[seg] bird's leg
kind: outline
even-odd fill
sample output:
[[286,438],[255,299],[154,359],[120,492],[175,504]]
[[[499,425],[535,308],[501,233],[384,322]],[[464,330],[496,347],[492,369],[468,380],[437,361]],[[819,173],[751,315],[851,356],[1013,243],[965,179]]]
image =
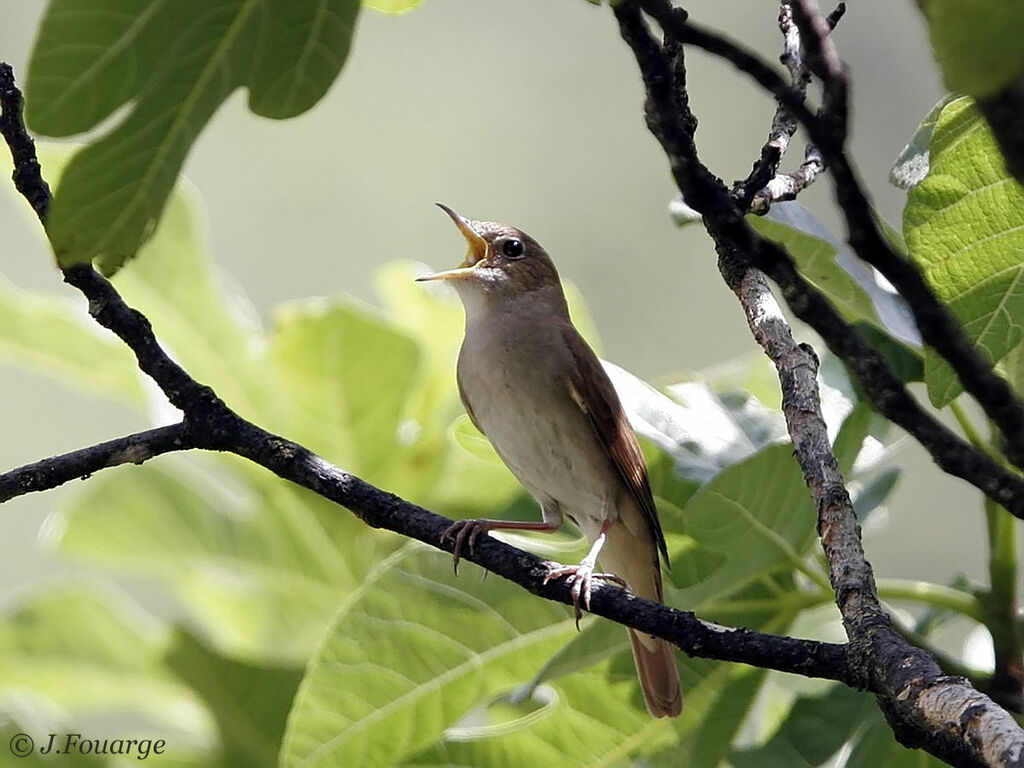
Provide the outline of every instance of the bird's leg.
[[524,530],[550,533],[556,531],[559,526],[553,525],[546,521],[540,522],[507,521],[501,520],[476,519],[468,519],[455,522],[444,531],[441,536],[441,543],[449,539],[454,539],[453,554],[453,565],[456,575],[463,548],[468,543],[470,553],[474,552],[475,541],[480,534],[492,530]]
[[592,587],[595,579],[616,584],[628,589],[627,583],[615,574],[594,572],[598,555],[605,542],[607,531],[615,521],[606,519],[588,554],[576,565],[563,565],[550,567],[544,579],[544,584],[553,579],[567,577],[567,583],[570,584],[577,627],[582,616],[581,601],[589,612],[590,608]]

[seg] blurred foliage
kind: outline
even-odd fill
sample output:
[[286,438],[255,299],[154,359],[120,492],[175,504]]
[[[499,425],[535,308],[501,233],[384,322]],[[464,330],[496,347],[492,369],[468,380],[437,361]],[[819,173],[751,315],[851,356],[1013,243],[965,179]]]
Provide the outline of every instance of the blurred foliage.
[[[577,633],[567,607],[542,601],[497,578],[454,577],[449,556],[364,525],[349,513],[232,456],[190,453],[107,471],[85,483],[45,524],[46,541],[94,575],[73,585],[50,585],[13,597],[0,616],[0,728],[5,735],[70,731],[167,738],[168,753],[147,760],[161,766],[620,765],[674,766],[929,765],[934,760],[898,746],[872,698],[831,684],[679,657],[687,707],[678,721],[653,721],[645,713],[623,629],[589,617]],[[317,101],[343,66],[358,9],[355,0],[184,3],[52,0],[43,22],[29,77],[29,120],[40,132],[64,136],[90,129],[130,102],[124,121],[68,160],[65,152],[44,152],[44,173],[57,190],[49,232],[61,263],[94,259],[110,273],[141,247],[141,255],[113,278],[126,300],[144,313],[173,357],[245,417],[296,440],[364,479],[450,517],[532,515],[537,511],[460,409],[453,374],[463,314],[445,290],[413,284],[419,265],[398,262],[380,269],[380,309],[340,296],[287,303],[266,327],[202,250],[187,186],[170,195],[186,152],[216,108],[234,88],[248,87],[253,111],[276,118],[299,114]],[[787,439],[770,365],[757,355],[655,388],[610,363],[607,368],[642,441],[674,566],[666,581],[666,602],[730,624],[832,640],[842,635],[815,535],[815,513]],[[918,261],[979,342],[1020,382],[1024,367],[1019,336],[1020,190],[1005,182],[996,150],[968,101],[957,99],[931,116],[900,162],[910,164],[904,233],[886,233]],[[750,224],[789,249],[803,273],[912,381],[924,376],[935,403],[948,403],[959,391],[925,350],[899,297],[802,206],[789,203]],[[79,301],[36,295],[0,282],[0,357],[144,410],[155,424],[176,418],[135,369],[130,354],[89,322]],[[888,464],[897,437],[861,398],[833,357],[822,356],[822,408],[861,520],[875,523],[899,471]],[[914,628],[929,643],[954,609],[980,616],[973,584],[957,579],[936,599],[934,585],[896,585],[896,597],[942,612]],[[568,560],[580,554],[582,540],[569,534],[544,539],[508,534],[513,543]],[[140,605],[114,585],[139,581],[159,585],[169,605]],[[124,765],[116,758],[62,754],[62,766]],[[588,339],[595,337],[585,306],[569,286],[572,313]],[[374,0],[366,5],[392,13],[410,9],[414,0]]]
[[940,67],[946,87],[950,92],[967,94],[979,98],[991,95],[1024,74],[1024,37],[1019,33],[1024,26],[1024,4],[1003,0],[918,0],[926,20],[935,57]]

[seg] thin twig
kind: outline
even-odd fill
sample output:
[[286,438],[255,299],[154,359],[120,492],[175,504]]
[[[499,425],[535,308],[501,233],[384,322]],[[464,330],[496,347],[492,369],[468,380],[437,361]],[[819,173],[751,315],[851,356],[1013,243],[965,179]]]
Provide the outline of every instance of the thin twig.
[[9,146],[14,164],[12,176],[16,188],[29,202],[41,221],[45,221],[51,199],[51,192],[41,174],[32,137],[25,129],[23,118],[23,97],[15,82],[13,70],[7,62],[0,62],[0,132]]
[[819,150],[814,145],[808,145],[805,150],[805,160],[795,171],[784,173],[777,173],[751,200],[749,208],[750,212],[756,214],[766,214],[772,203],[793,200],[808,187],[827,169]]
[[[767,212],[773,202],[795,199],[800,192],[811,184],[825,169],[824,159],[812,144],[805,148],[805,160],[797,171],[786,173],[778,171],[799,123],[780,102],[773,118],[767,141],[747,178],[734,183],[731,193],[739,208],[759,215]],[[783,37],[784,47],[780,60],[789,72],[791,88],[803,97],[810,79],[810,72],[802,58],[799,30],[793,21],[791,0],[783,0],[780,4],[778,24]],[[845,10],[845,5],[840,4],[831,25],[833,29]]]

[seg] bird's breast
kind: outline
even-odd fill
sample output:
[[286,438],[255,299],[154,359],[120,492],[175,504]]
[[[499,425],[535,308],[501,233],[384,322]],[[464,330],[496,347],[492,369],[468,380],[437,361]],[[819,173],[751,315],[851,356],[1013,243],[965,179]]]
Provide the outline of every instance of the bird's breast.
[[556,500],[568,515],[577,520],[589,536],[592,522],[601,527],[607,501],[616,497],[615,477],[609,460],[593,432],[587,417],[570,395],[567,365],[570,359],[558,328],[542,324],[533,326],[520,322],[513,328],[508,324],[468,326],[459,360],[458,375],[461,392],[478,425],[509,469],[538,501]]

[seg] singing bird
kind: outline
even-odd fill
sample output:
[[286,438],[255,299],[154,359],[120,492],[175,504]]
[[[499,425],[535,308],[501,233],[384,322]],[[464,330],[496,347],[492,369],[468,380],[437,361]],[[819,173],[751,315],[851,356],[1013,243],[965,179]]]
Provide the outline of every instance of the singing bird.
[[[581,604],[589,609],[592,586],[601,580],[625,583],[637,596],[663,601],[659,556],[668,557],[642,454],[614,388],[598,359],[572,324],[556,268],[546,251],[532,238],[518,229],[498,223],[466,219],[440,203],[470,245],[461,267],[417,278],[445,281],[456,289],[465,309],[465,334],[456,369],[460,397],[471,420],[488,439],[509,469],[541,506],[543,522],[474,519],[455,522],[442,537],[453,539],[456,565],[465,544],[471,548],[479,534],[498,529],[554,532],[567,516],[591,542],[591,550],[578,565],[552,566],[547,578],[568,578],[579,620]],[[629,634],[636,667],[648,710],[655,717],[678,716],[683,705],[673,648],[664,640],[630,629]],[[598,557],[607,573],[595,572]]]

